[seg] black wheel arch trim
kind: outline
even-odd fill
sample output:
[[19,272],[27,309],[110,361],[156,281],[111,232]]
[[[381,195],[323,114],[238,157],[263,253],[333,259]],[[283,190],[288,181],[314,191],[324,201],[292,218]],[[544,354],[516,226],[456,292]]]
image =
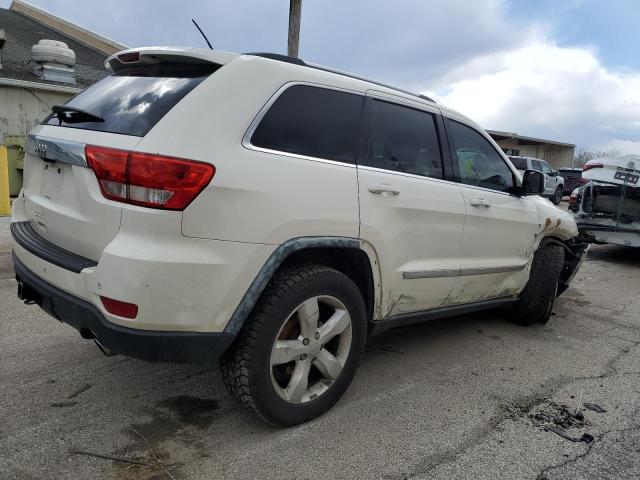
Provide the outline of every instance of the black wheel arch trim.
[[577,238],[573,238],[565,242],[554,237],[545,237],[540,243],[539,248],[552,244],[563,248],[566,254],[558,285],[558,291],[557,296],[559,296],[567,290],[571,281],[576,274],[584,260],[588,252],[589,244]]
[[223,332],[237,335],[273,276],[288,256],[297,251],[315,248],[349,248],[360,249],[360,242],[357,238],[325,236],[321,237],[300,237],[289,240],[278,246],[261,268],[233,313]]

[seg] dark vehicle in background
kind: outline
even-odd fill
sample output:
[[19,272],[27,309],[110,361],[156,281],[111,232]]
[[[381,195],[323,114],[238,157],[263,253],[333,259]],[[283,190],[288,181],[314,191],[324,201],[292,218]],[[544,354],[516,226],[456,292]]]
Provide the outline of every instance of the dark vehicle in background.
[[594,243],[604,243],[640,247],[640,155],[629,155],[620,157],[602,158],[586,162],[583,172],[583,177],[588,183],[579,187],[571,194],[569,209],[574,215],[581,236],[584,240]]
[[589,182],[589,180],[583,178],[582,175],[583,169],[581,168],[565,167],[558,170],[559,174],[563,177],[565,181],[563,189],[563,196],[569,196],[577,188]]

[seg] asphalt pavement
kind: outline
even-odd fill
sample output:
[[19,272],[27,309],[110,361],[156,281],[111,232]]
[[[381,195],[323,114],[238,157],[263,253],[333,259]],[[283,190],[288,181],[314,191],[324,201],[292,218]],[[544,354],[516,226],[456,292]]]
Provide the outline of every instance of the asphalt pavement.
[[516,326],[503,311],[468,315],[390,331],[369,344],[356,379],[342,400],[323,417],[289,430],[269,427],[227,395],[216,368],[146,363],[122,357],[104,357],[92,342],[81,339],[76,331],[17,299],[11,264],[7,217],[0,220],[0,479],[270,479],[351,479],[356,478],[407,479],[615,479],[640,478],[640,249],[595,246],[570,289],[559,300],[549,324],[530,327]]

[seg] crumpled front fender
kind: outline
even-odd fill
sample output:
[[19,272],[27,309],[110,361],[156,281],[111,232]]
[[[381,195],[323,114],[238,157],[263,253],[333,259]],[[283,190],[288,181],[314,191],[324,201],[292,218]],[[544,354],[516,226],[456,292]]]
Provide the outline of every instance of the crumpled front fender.
[[555,206],[548,200],[538,196],[533,197],[538,213],[540,228],[537,240],[536,248],[544,238],[551,237],[557,238],[564,241],[568,241],[578,236],[578,228],[575,219],[570,213]]

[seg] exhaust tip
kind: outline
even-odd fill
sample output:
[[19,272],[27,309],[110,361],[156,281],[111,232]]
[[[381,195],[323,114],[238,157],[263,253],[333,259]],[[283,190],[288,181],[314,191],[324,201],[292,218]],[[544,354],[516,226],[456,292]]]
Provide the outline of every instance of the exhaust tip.
[[102,345],[98,340],[94,338],[94,341],[97,346],[103,354],[107,357],[115,356],[114,355],[114,353],[108,348]]
[[27,285],[22,282],[18,280],[17,293],[17,297],[21,300],[28,305],[36,304],[38,299],[38,294]]

